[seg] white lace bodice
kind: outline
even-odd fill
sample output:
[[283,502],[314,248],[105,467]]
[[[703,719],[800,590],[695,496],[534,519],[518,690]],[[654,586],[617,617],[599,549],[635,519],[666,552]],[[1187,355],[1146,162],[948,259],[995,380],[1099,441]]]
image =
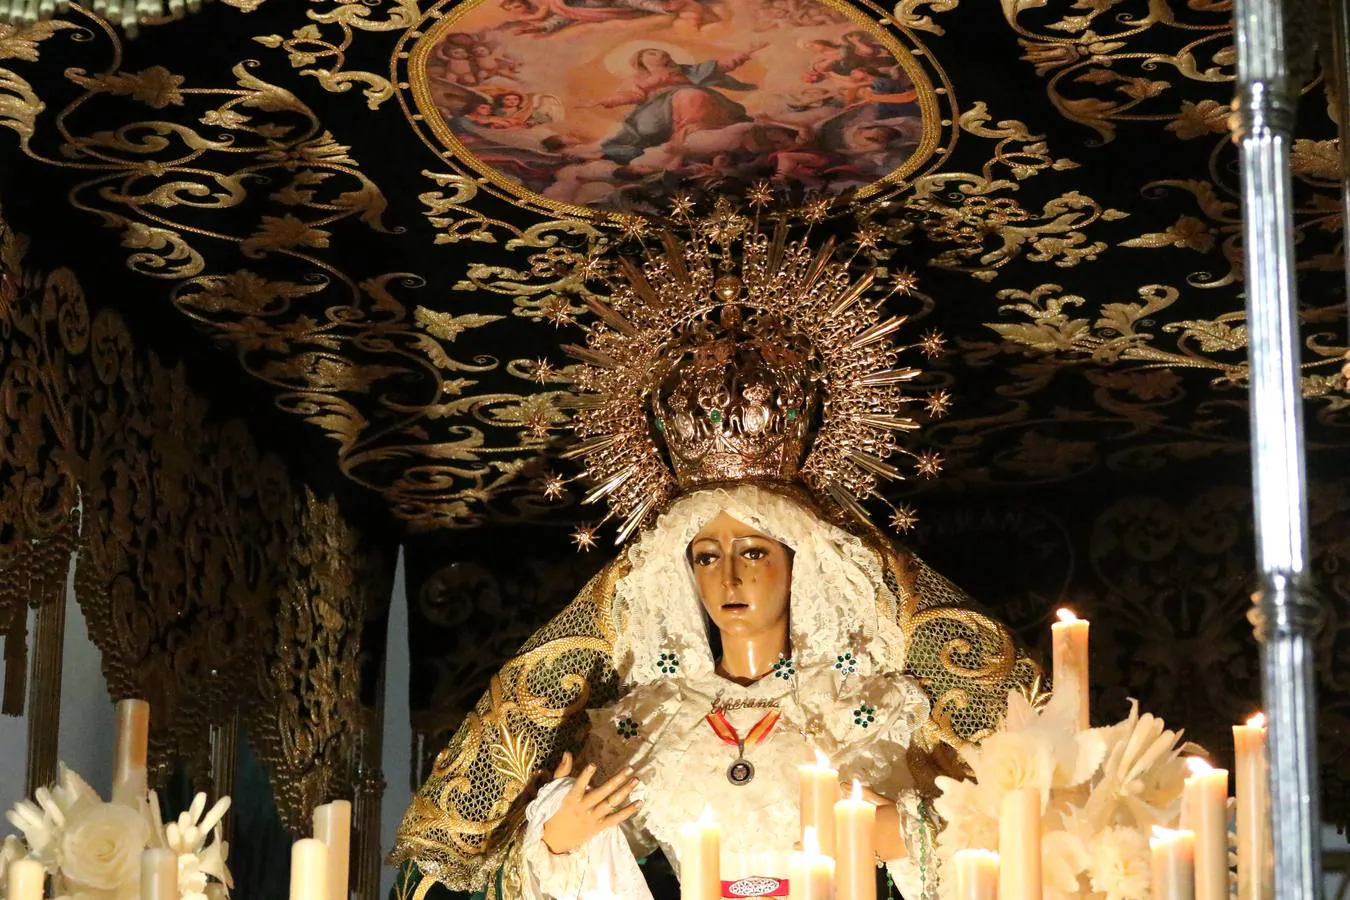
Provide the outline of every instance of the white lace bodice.
[[[697,820],[708,805],[723,831],[722,872],[727,879],[757,875],[787,876],[787,860],[799,838],[799,764],[813,759],[813,743],[828,755],[844,780],[856,779],[891,799],[912,786],[904,758],[912,733],[929,715],[926,694],[908,678],[848,675],[822,664],[785,678],[770,675],[745,688],[714,675],[642,685],[614,706],[592,712],[592,730],[582,755],[601,769],[598,778],[632,764],[641,783],[636,796],[643,800],[643,810],[631,820],[634,842],[645,851],[654,840],[677,865],[679,826]],[[705,719],[719,693],[724,701],[777,702],[783,716],[766,742],[746,749],[746,757],[755,767],[755,778],[748,784],[736,787],[727,780],[726,769],[737,757],[737,749],[719,740]],[[727,710],[726,717],[743,737],[768,710],[760,707]],[[806,731],[816,732],[809,744]]]

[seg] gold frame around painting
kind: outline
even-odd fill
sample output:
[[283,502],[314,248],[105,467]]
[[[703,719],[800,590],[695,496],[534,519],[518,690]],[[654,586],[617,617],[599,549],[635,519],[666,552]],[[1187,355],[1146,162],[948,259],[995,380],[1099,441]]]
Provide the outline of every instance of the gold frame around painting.
[[[429,56],[448,31],[490,0],[443,0],[426,10],[421,20],[401,36],[394,55],[394,83],[398,86],[400,104],[416,132],[433,152],[479,184],[486,191],[514,205],[547,215],[589,219],[622,218],[627,214],[548,198],[526,188],[483,161],[456,135],[433,100],[426,69]],[[900,26],[885,10],[863,0],[858,4],[837,0],[810,0],[847,17],[889,51],[913,85],[921,115],[922,134],[917,146],[903,163],[883,177],[849,194],[853,199],[882,200],[911,184],[912,179],[936,167],[954,149],[958,131],[954,126],[959,113],[948,77],[915,33]]]

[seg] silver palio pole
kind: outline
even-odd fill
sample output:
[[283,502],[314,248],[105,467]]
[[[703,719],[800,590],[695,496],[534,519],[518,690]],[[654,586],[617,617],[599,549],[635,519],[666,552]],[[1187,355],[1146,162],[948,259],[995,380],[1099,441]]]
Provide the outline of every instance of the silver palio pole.
[[[1331,37],[1328,43],[1328,52],[1323,54],[1323,63],[1333,90],[1333,114],[1338,124],[1342,199],[1343,233],[1350,227],[1350,2],[1346,0],[1326,0],[1329,4]],[[1343,245],[1343,261],[1346,302],[1350,306],[1350,254]],[[1346,367],[1350,370],[1350,357]]]
[[1312,46],[1302,46],[1311,33],[1307,8],[1293,0],[1236,0],[1237,90],[1233,128],[1240,151],[1250,367],[1251,439],[1256,538],[1260,583],[1255,599],[1256,634],[1261,648],[1263,694],[1268,723],[1276,900],[1313,900],[1320,894],[1321,878],[1313,639],[1320,609],[1309,582],[1309,547],[1290,169],[1290,147],[1303,69]]

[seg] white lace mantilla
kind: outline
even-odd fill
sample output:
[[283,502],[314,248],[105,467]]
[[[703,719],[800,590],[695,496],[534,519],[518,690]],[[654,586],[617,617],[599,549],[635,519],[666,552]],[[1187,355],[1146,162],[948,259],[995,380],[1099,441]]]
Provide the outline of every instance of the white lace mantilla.
[[[928,698],[918,683],[902,674],[905,645],[895,619],[895,598],[884,585],[881,559],[865,544],[780,495],[750,486],[702,491],[678,501],[630,549],[631,572],[616,584],[616,616],[620,626],[615,658],[628,692],[613,706],[591,711],[591,731],[580,760],[597,764],[596,785],[628,764],[634,767],[643,810],[623,827],[633,854],[623,855],[612,829],[571,854],[555,857],[541,844],[540,831],[570,779],[552,784],[531,804],[524,851],[530,900],[583,897],[603,867],[617,896],[645,900],[651,896],[631,855],[642,856],[660,846],[678,870],[679,829],[710,808],[722,828],[722,876],[725,881],[756,876],[787,877],[789,858],[799,837],[799,764],[811,760],[815,746],[827,753],[845,780],[856,778],[883,796],[897,800],[913,792],[904,756],[912,734],[930,715]],[[685,550],[696,533],[722,511],[793,548],[791,611],[792,656],[758,682],[744,687],[715,674],[703,612]],[[750,784],[732,785],[725,772],[738,753],[718,738],[705,719],[719,697],[733,726],[744,736],[772,705],[783,715],[768,741],[745,751],[756,772]],[[913,859],[890,861],[892,875],[907,897],[920,897],[918,867]]]
[[629,549],[630,573],[615,583],[615,621],[621,624],[614,650],[615,665],[625,683],[637,684],[665,679],[662,654],[675,654],[683,675],[696,677],[714,672],[706,619],[686,551],[699,529],[723,512],[790,547],[794,552],[791,582],[791,635],[794,658],[803,666],[834,659],[839,652],[852,652],[858,657],[860,674],[902,671],[904,664],[904,637],[896,622],[897,600],[884,583],[882,558],[859,538],[823,520],[785,496],[750,484],[699,491],[675,501]]

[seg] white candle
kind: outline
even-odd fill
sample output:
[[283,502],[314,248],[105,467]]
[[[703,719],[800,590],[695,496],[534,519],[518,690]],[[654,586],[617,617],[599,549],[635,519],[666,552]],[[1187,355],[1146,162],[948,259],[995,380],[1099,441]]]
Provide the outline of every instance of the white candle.
[[1014,790],[1005,795],[1001,803],[999,821],[999,873],[998,890],[999,900],[1042,900],[1041,821],[1041,793],[1035,788]]
[[720,900],[722,893],[720,866],[720,829],[713,817],[711,808],[706,806],[698,822],[683,824],[680,829],[680,846],[679,851],[681,900]]
[[140,900],[179,900],[180,896],[178,884],[178,864],[176,855],[167,849],[151,848],[143,851],[141,857],[141,870],[139,894]]
[[802,850],[793,854],[789,864],[789,900],[833,900],[835,862],[832,858],[821,852],[816,829],[808,825],[803,832]]
[[1151,900],[1194,900],[1194,834],[1188,830],[1172,830],[1155,826],[1150,841],[1153,892]]
[[1273,894],[1271,858],[1273,853],[1269,821],[1268,774],[1266,755],[1266,725],[1264,715],[1259,713],[1249,719],[1246,724],[1233,727],[1235,750],[1235,786],[1237,802],[1237,838],[1238,900],[1268,900]]
[[293,845],[291,863],[289,900],[328,900],[328,848],[323,842],[312,838],[297,840]]
[[350,837],[352,813],[351,802],[344,800],[338,800],[315,808],[313,815],[313,836],[328,846],[329,894],[330,900],[347,900],[349,892]]
[[6,879],[6,900],[42,900],[44,891],[46,874],[42,865],[31,858],[12,861],[7,868]]
[[836,840],[836,895],[839,900],[876,900],[876,858],[875,843],[876,807],[862,798],[861,783],[854,779],[851,798],[838,800],[834,805]]
[[1058,621],[1052,624],[1052,670],[1055,692],[1066,691],[1075,695],[1076,722],[1080,731],[1090,728],[1090,711],[1089,622],[1076,616],[1072,611],[1063,608],[1057,611]]
[[1189,828],[1195,833],[1195,888],[1196,900],[1227,900],[1229,892],[1228,862],[1227,798],[1228,770],[1212,768],[1205,760],[1193,757],[1186,760],[1192,774],[1185,781],[1184,800],[1190,816]]
[[953,857],[953,875],[954,879],[952,900],[996,900],[998,894],[999,872],[999,853],[980,849],[964,849],[956,852]]
[[805,847],[805,832],[808,827],[815,829],[821,852],[833,858],[835,852],[833,808],[840,792],[837,771],[824,754],[815,750],[816,763],[798,765],[800,792],[800,819],[802,839]]
[[148,791],[147,774],[148,733],[150,711],[149,706],[144,700],[126,699],[118,703],[116,709],[115,753],[112,789],[112,801],[122,805],[137,806],[145,800]]

